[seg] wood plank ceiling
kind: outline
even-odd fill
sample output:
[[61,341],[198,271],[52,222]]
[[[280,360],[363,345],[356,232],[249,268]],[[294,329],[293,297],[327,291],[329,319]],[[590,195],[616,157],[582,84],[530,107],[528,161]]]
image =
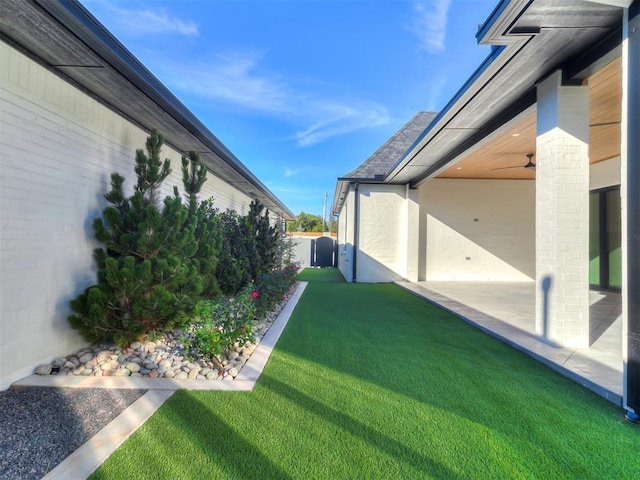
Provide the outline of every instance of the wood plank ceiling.
[[[523,168],[528,160],[526,155],[532,152],[535,156],[536,132],[536,114],[534,106],[534,111],[516,123],[508,126],[494,139],[483,146],[475,150],[439,174],[436,178],[512,179],[524,179],[531,180],[535,178],[535,170]],[[596,163],[621,156],[621,126],[622,80],[621,59],[618,58],[585,80],[585,84],[590,86],[590,164]]]

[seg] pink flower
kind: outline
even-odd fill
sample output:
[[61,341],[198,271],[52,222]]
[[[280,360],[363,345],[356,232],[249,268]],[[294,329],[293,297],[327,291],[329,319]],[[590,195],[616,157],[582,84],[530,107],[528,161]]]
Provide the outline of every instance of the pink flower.
[[251,295],[253,299],[256,299],[258,297],[258,293],[257,291],[253,291]]
[[283,295],[283,300],[286,300],[287,296],[286,298],[286,295]]
[[244,327],[240,329],[241,333],[243,333],[243,335],[246,331]]

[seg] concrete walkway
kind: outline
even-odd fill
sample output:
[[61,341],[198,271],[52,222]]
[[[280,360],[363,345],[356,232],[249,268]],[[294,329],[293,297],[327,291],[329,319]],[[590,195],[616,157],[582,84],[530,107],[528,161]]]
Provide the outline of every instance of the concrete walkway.
[[587,348],[565,348],[552,346],[538,339],[535,333],[535,284],[531,282],[521,283],[495,282],[395,282],[400,286],[438,305],[493,336],[526,353],[537,360],[598,394],[617,405],[622,406],[623,380],[621,299],[619,294],[591,291],[590,296],[590,328],[591,346]]
[[230,381],[215,381],[180,379],[112,377],[48,376],[32,375],[14,383],[11,387],[100,388],[148,389],[146,393],[133,403],[111,422],[42,478],[49,480],[63,480],[87,478],[167,400],[176,390],[183,389],[195,390],[250,391],[254,387],[307,284],[302,281],[292,296],[236,378]]

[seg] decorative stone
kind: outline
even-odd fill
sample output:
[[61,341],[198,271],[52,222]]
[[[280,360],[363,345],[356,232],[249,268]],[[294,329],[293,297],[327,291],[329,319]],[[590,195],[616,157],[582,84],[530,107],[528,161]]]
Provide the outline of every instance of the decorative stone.
[[118,366],[118,362],[114,360],[110,360],[108,361],[100,364],[100,369],[103,371],[110,371],[115,370]]
[[180,371],[175,376],[176,379],[184,379],[188,378],[188,376],[186,372]]
[[174,378],[176,375],[176,373],[172,370],[168,370],[163,374],[164,378]]
[[97,363],[102,363],[108,361],[110,356],[110,352],[102,350],[95,354],[95,359]]
[[239,355],[240,355],[238,351],[233,351],[229,353],[228,358],[231,362],[232,361],[239,357]]
[[112,376],[130,376],[131,374],[131,372],[127,369],[123,367],[119,367],[112,372]]
[[161,368],[167,369],[171,367],[172,363],[171,361],[167,360],[162,360],[158,363],[158,367]]
[[88,352],[90,353],[85,353],[78,357],[79,361],[81,364],[85,364],[91,361],[94,357],[93,353],[92,353]]
[[149,372],[148,376],[151,378],[158,378],[159,374],[157,370],[152,370],[154,371]]
[[158,365],[154,362],[149,361],[145,361],[143,364],[144,369],[153,370],[158,368]]
[[129,362],[125,364],[125,368],[127,368],[130,372],[134,373],[139,372],[141,368],[139,364],[134,362]]
[[239,373],[238,370],[234,367],[228,371],[228,373],[230,376],[235,378],[238,374]]
[[199,372],[199,368],[198,370],[194,369],[193,369],[189,371],[187,378],[191,379],[195,379],[197,376]]
[[52,366],[49,364],[45,365],[42,365],[37,367],[35,371],[36,374],[41,375],[50,375],[52,371]]
[[55,358],[52,362],[52,366],[55,367],[62,367],[67,361],[65,357],[57,357],[59,358]]

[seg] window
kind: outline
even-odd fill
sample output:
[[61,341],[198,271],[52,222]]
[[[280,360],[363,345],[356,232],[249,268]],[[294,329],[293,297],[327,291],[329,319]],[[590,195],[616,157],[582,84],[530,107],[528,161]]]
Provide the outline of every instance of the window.
[[590,192],[590,201],[589,256],[589,282],[592,287],[600,289],[619,291],[622,285],[621,231],[621,210],[620,187],[617,186]]

